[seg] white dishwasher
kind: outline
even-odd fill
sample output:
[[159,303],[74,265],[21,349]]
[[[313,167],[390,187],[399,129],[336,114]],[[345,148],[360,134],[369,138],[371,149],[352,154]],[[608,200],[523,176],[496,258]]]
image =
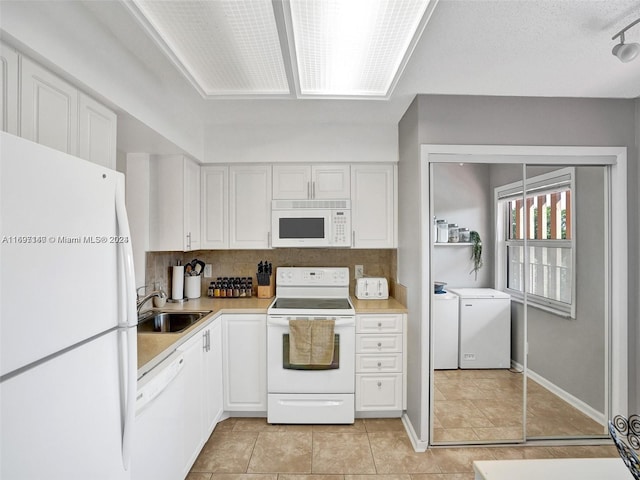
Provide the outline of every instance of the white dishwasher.
[[181,418],[183,413],[182,406],[184,396],[183,392],[185,384],[183,372],[185,361],[183,352],[175,352],[138,381],[138,387],[132,461],[132,480],[172,480],[183,478],[183,454],[181,442],[183,428]]
[[458,296],[450,292],[439,294],[434,294],[432,298],[434,299],[433,312],[433,355],[434,369],[457,369],[459,361],[458,357],[459,345],[459,301]]
[[448,290],[459,296],[459,369],[496,369],[511,368],[511,319],[510,296],[503,292],[488,288],[460,288]]

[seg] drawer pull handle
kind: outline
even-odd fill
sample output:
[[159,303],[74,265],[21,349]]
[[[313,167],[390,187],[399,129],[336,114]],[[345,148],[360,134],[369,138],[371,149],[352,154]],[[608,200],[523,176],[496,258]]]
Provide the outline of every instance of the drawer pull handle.
[[379,341],[377,345],[379,348],[382,347],[382,343],[380,342]]
[[383,365],[382,364],[381,362],[378,362],[377,365],[379,368]]
[[378,380],[377,385],[380,389],[382,385],[381,381],[380,380],[379,382]]
[[382,326],[382,322],[378,322],[378,327],[381,328]]

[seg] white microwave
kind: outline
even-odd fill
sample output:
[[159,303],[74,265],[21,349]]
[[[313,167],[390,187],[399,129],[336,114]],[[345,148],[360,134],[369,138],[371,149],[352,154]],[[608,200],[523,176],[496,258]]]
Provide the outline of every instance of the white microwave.
[[272,205],[272,247],[351,247],[351,221],[350,200],[273,200]]

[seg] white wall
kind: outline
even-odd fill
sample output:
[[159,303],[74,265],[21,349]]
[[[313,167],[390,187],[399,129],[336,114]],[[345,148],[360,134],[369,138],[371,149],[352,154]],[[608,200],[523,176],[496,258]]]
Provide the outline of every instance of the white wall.
[[275,124],[264,125],[210,125],[205,135],[205,163],[270,162],[309,162],[313,163],[344,162],[352,163],[359,162],[398,162],[398,144],[397,127],[393,125],[373,125],[331,124],[310,125],[305,123],[292,125],[279,125]]

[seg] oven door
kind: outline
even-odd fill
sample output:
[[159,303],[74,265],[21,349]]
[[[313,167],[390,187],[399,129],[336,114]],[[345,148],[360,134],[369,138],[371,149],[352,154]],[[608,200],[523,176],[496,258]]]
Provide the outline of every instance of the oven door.
[[[355,320],[353,316],[341,317],[313,316],[269,316],[267,322],[268,348],[268,393],[353,393],[355,389]],[[290,364],[289,359],[288,341],[289,335],[289,320],[310,320],[327,318],[335,320],[334,334],[335,342],[333,363],[326,366],[314,366],[302,369]]]

